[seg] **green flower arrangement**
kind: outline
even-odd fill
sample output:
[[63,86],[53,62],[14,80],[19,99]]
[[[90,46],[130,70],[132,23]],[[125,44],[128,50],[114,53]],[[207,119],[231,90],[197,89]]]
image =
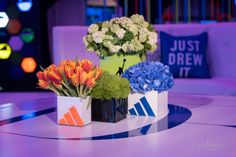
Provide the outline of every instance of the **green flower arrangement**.
[[92,96],[90,97],[97,99],[110,100],[114,98],[114,99],[127,98],[130,92],[130,85],[128,80],[127,79],[112,75],[107,72],[103,72],[100,78],[97,83],[97,84],[92,90],[90,95]]

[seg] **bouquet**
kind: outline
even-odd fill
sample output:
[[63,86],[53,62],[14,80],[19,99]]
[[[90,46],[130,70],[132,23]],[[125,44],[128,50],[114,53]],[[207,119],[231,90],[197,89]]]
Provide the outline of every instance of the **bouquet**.
[[126,17],[114,18],[109,21],[105,21],[101,23],[91,24],[88,28],[88,34],[83,37],[83,41],[86,47],[87,51],[93,52],[95,51],[101,57],[110,56],[114,54],[120,55],[121,54],[125,55],[130,54],[136,54],[138,53],[140,57],[148,52],[148,51],[153,52],[157,49],[157,33],[150,23],[145,21],[143,15],[134,14],[130,18]]
[[126,70],[122,76],[123,77],[128,79],[130,83],[131,91],[133,93],[139,93],[144,94],[149,91],[153,90],[158,91],[158,93],[165,91],[169,89],[173,86],[173,77],[169,70],[169,67],[157,61],[156,62],[152,62],[144,61],[146,62],[142,62],[130,67]]
[[51,90],[57,94],[57,95],[64,96],[80,97],[85,98],[89,95],[91,90],[95,87],[97,81],[100,77],[101,73],[101,69],[93,65],[91,61],[87,60],[66,60],[61,62],[59,66],[55,66],[54,64],[51,65],[45,69],[43,69],[37,73],[38,83],[39,87],[43,89],[47,89]]

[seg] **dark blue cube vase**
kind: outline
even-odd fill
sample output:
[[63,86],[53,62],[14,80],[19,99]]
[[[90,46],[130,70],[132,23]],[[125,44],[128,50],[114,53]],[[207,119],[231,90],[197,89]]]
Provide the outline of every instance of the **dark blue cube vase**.
[[126,98],[124,99],[114,99],[108,100],[96,99],[92,99],[92,121],[96,121],[105,122],[115,123],[121,120],[126,118],[127,113],[128,109],[128,99]]

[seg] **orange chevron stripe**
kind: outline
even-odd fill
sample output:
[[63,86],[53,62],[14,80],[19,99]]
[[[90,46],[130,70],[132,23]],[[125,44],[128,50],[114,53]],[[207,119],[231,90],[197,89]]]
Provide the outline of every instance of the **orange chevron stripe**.
[[59,124],[65,125],[66,123],[65,119],[63,118],[59,120]]
[[68,125],[75,125],[75,124],[69,112],[65,114],[64,115],[64,116],[66,120]]
[[69,110],[73,118],[78,126],[83,126],[84,124],[76,108],[74,106],[69,109]]

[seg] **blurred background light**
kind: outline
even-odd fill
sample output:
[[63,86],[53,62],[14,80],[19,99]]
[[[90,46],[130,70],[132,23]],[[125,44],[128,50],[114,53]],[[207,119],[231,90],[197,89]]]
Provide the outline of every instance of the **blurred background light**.
[[11,37],[8,43],[9,43],[10,46],[13,51],[20,51],[22,49],[23,45],[23,43],[20,37],[18,36],[11,36]]
[[33,4],[32,0],[18,0],[17,5],[20,11],[25,12],[29,11],[31,8]]
[[25,73],[31,73],[35,71],[37,64],[35,60],[33,59],[35,58],[30,57],[27,57],[23,58],[21,65],[22,68]]
[[25,43],[29,43],[32,42],[35,36],[34,31],[30,28],[24,28],[21,32],[20,34],[21,38]]
[[9,21],[8,15],[4,12],[0,12],[0,28],[5,28],[7,25]]
[[8,24],[7,27],[7,31],[11,34],[18,34],[20,32],[21,26],[20,22],[16,19],[10,19]]
[[6,43],[0,43],[0,59],[8,59],[9,58],[11,54],[11,50],[10,46]]

